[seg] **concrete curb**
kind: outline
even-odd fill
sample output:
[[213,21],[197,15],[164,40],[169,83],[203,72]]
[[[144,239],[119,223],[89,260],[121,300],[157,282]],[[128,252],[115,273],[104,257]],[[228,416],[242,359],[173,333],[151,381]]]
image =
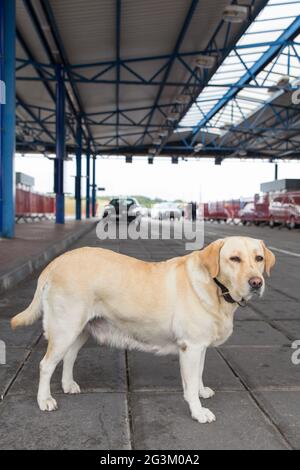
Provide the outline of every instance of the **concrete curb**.
[[49,262],[62,253],[71,245],[80,238],[93,229],[93,228],[97,223],[96,220],[94,223],[86,224],[80,229],[75,231],[53,245],[48,247],[33,259],[27,261],[21,265],[0,277],[0,294],[3,293],[24,279],[31,274],[45,267]]

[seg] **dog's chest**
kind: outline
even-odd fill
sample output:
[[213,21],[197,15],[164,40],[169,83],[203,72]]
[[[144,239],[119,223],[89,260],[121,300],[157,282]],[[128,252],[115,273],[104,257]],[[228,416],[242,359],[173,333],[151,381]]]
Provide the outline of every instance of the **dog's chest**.
[[223,313],[220,318],[221,319],[216,320],[216,325],[215,333],[214,337],[212,341],[212,346],[218,346],[226,342],[227,340],[231,335],[233,331],[233,314],[227,314]]

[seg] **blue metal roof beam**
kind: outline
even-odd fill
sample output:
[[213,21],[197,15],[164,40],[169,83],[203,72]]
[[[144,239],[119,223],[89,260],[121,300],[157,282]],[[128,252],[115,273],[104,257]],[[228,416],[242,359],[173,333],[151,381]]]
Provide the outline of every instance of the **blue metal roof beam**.
[[[229,36],[231,29],[231,23],[227,23],[223,20],[220,21],[215,31],[206,48],[203,54],[214,55],[216,51],[219,58],[218,65],[209,73],[205,70],[200,79],[184,60],[182,56],[178,58],[182,64],[189,70],[190,76],[183,88],[182,92],[186,91],[192,98],[191,102],[187,107],[183,106],[179,122],[191,108],[193,104],[197,104],[197,99],[200,93],[206,86],[210,86],[209,81],[215,72],[232,50],[234,43],[235,45],[242,35],[247,29],[249,25],[264,7],[268,0],[263,0],[252,13],[244,24],[242,29],[231,39],[230,44],[228,44],[229,40]],[[220,47],[218,37],[223,33],[223,26],[225,29],[225,40],[223,40],[223,47]],[[166,141],[162,143],[157,153],[159,154],[168,140],[167,138]],[[254,7],[255,0],[251,0],[250,6]],[[236,0],[232,0],[230,4],[235,4]],[[191,84],[193,88],[191,92]],[[178,123],[176,127],[178,129]]]
[[[120,59],[120,63],[123,67],[127,64],[154,61],[169,60],[172,56],[172,52],[171,54],[167,54],[148,56],[144,56],[125,59]],[[79,64],[70,64],[68,68],[71,70],[101,67],[107,66],[111,68],[110,69],[116,66],[116,60],[107,60],[98,62]],[[271,41],[260,41],[260,42],[248,44],[237,45],[235,50],[243,50],[260,47],[263,47],[271,45]],[[207,49],[198,50],[177,52],[176,58],[180,59],[186,57],[192,57],[208,53]],[[226,45],[220,48],[210,47],[208,52],[211,54],[223,53],[225,54],[231,51],[232,47]],[[285,41],[280,43],[284,46]],[[279,40],[275,42],[279,44]],[[300,42],[295,44],[300,45]],[[101,74],[104,72],[98,72]],[[262,5],[261,9],[264,7]],[[268,0],[266,0],[266,4]]]
[[117,148],[119,145],[119,130],[120,114],[119,110],[120,96],[120,53],[121,43],[120,45],[121,25],[121,0],[115,0],[116,8],[116,22],[115,26],[116,30],[115,34],[116,38],[116,134]]
[[[61,39],[60,35],[55,19],[52,9],[48,0],[40,0],[40,4],[51,30],[51,32],[60,55],[64,66],[66,68],[66,72],[69,77],[70,82],[72,89],[74,95],[79,109],[79,113],[85,121],[85,115],[84,110],[78,90],[76,85],[73,80],[69,75],[68,69],[69,63],[63,43]],[[95,149],[94,140],[93,136],[89,127],[87,123],[85,122],[88,134],[88,138],[84,132],[86,142],[92,141]]]
[[[164,89],[165,84],[167,81],[174,62],[182,44],[194,14],[199,2],[198,0],[192,0],[187,14],[180,32],[178,37],[174,48],[163,76],[162,82],[160,86],[153,105],[153,108],[148,118],[147,125],[151,123],[156,107],[160,99]],[[147,126],[141,139],[141,145],[144,140],[147,133]]]
[[[20,31],[17,28],[16,32],[16,36],[27,56],[30,61],[35,61],[35,60],[31,51],[25,41]],[[41,69],[37,68],[35,68],[35,70],[38,75],[42,80],[42,82],[44,85],[49,95],[53,101],[54,103],[55,101],[55,95],[48,82],[44,80],[47,78],[44,74]]]
[[[41,79],[41,82],[44,86],[53,102],[55,103],[56,101],[55,95],[47,80],[47,77],[41,68],[35,67],[35,70],[38,75]],[[31,51],[28,46],[19,30],[17,28],[16,32],[16,36],[27,56],[30,61],[35,62],[35,60]],[[68,125],[73,135],[73,137],[75,137],[75,133],[71,125],[68,122]]]
[[255,75],[256,76],[275,58],[282,48],[285,42],[293,40],[300,32],[300,17],[298,17],[283,33],[279,38],[279,45],[277,42],[268,49],[254,65],[247,70],[247,71],[238,81],[218,102],[197,125],[194,129],[191,144],[193,146],[201,129],[231,100],[235,97],[240,89],[249,84]]
[[46,135],[48,135],[51,139],[51,140],[55,141],[55,139],[54,137],[47,128],[38,118],[35,114],[25,102],[17,95],[16,97],[19,105],[23,108],[30,117],[36,122]]
[[[51,50],[45,37],[44,33],[31,2],[31,0],[23,0],[23,3],[32,22],[40,41],[41,41],[42,45],[50,63],[53,68],[56,66],[54,58]],[[38,72],[40,77],[43,81],[45,85],[49,86],[48,82],[49,78],[42,72],[45,65],[41,63],[39,67],[35,66],[35,70]],[[32,63],[31,65],[34,66],[36,62],[30,50],[23,37],[22,45],[27,55],[30,59]],[[68,93],[66,89],[66,94],[68,102],[74,114],[77,113],[75,109]],[[75,131],[72,127],[70,123],[68,123],[68,126],[73,134],[74,140],[76,136]],[[50,98],[53,98],[54,104],[56,101],[55,95],[53,92]],[[22,35],[18,34],[19,41]],[[30,56],[28,55],[30,52]],[[18,77],[15,78],[18,79]]]
[[[260,124],[257,123],[262,112],[266,109],[262,108],[257,114],[257,116],[254,121],[247,123],[247,119],[244,123],[229,129],[227,134],[226,134],[218,141],[219,145],[223,146],[230,133],[232,138],[228,145],[234,144],[235,137],[234,133],[245,133],[245,139],[242,140],[238,137],[238,143],[241,144],[251,142],[252,139],[260,137],[262,139],[272,139],[277,143],[288,141],[292,142],[292,136],[288,136],[285,134],[292,132],[296,134],[300,133],[298,128],[288,126],[286,127],[274,127],[274,116],[278,123],[284,125],[286,121],[287,123],[299,114],[298,106],[286,108],[273,103],[268,103],[267,106],[271,108],[274,114],[270,116]],[[285,132],[284,138],[276,137],[276,133]],[[264,135],[268,131],[272,131],[272,135]],[[275,112],[277,107],[280,111]],[[274,150],[276,148],[273,144]],[[244,125],[246,127],[240,127]]]

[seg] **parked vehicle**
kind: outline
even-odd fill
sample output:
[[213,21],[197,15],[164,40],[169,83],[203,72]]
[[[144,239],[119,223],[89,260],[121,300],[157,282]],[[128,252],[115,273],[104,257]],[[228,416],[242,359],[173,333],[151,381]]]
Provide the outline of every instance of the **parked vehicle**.
[[261,184],[262,195],[256,194],[253,200],[244,201],[240,200],[211,202],[204,204],[204,216],[205,220],[209,220],[226,221],[238,218],[243,224],[250,223],[257,225],[263,224],[269,224],[271,228],[278,224],[285,225],[291,229],[300,224],[300,180],[293,179],[279,180]]
[[227,201],[223,201],[209,202],[204,205],[204,216],[205,220],[210,220],[223,221],[225,222],[229,220],[234,220],[239,217],[239,213],[241,206],[241,200],[229,200]]
[[104,207],[103,218],[109,218],[118,221],[127,220],[129,223],[135,220],[139,223],[142,213],[142,209],[138,202],[135,198],[130,197],[126,198],[115,198],[110,201],[108,205]]
[[269,198],[268,194],[261,196],[257,194],[254,197],[254,201],[246,204],[243,209],[240,210],[239,215],[240,219],[243,224],[250,223],[254,223],[255,225],[259,225],[262,223],[269,223]]
[[16,191],[16,222],[23,221],[48,219],[53,217],[55,212],[55,199],[54,197],[41,194],[28,190],[17,188]]
[[155,219],[164,220],[172,219],[175,220],[180,220],[182,216],[182,209],[179,208],[177,204],[170,202],[162,202],[164,203],[159,203],[155,204],[151,210],[151,217]]
[[255,203],[253,202],[248,202],[239,212],[239,217],[243,224],[250,223],[254,221],[255,219]]

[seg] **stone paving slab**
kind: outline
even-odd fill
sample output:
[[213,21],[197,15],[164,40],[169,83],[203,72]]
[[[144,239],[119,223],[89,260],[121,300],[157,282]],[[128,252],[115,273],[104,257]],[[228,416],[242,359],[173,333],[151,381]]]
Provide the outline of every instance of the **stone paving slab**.
[[274,324],[279,328],[286,332],[287,335],[291,338],[295,340],[299,339],[300,341],[300,318],[299,320],[295,320],[275,321]]
[[16,285],[15,288],[11,289],[0,294],[0,315],[1,319],[5,318],[8,319],[25,309],[29,304],[33,297],[36,287],[38,274],[31,275],[31,276],[21,283]]
[[300,312],[299,303],[292,301],[289,298],[284,300],[276,300],[263,303],[264,302],[258,302],[254,305],[253,303],[252,307],[256,313],[260,313],[265,319],[274,320],[300,320]]
[[251,320],[260,321],[265,319],[259,313],[254,311],[251,307],[252,306],[248,306],[244,308],[238,308],[234,315],[234,320],[237,321],[249,321]]
[[212,398],[208,400],[203,400],[204,406],[209,407],[216,415],[217,420],[213,423],[202,425],[191,419],[187,404],[185,403],[181,394],[177,393],[165,393],[153,392],[135,393],[131,395],[130,402],[132,413],[134,436],[134,445],[136,449],[176,450],[189,449],[193,450],[228,449],[287,449],[288,446],[275,427],[271,425],[260,410],[246,392],[219,392]]
[[277,269],[274,275],[272,275],[272,280],[271,289],[275,290],[274,289],[292,299],[295,299],[296,301],[300,301],[299,283],[299,279],[297,277],[297,273],[299,268],[298,264],[293,268],[286,266],[286,262],[285,260],[281,262],[285,264],[285,269],[288,269],[289,276],[288,277],[288,282],[283,282],[282,275],[283,274],[282,269]]
[[79,395],[65,395],[59,397],[59,409],[54,412],[40,412],[35,396],[9,396],[0,406],[0,449],[6,449],[85,449],[105,449],[109,450],[120,449],[130,449],[128,418],[125,395],[121,393],[92,393]]
[[290,342],[285,335],[278,331],[267,323],[263,321],[249,321],[251,322],[236,321],[234,324],[234,328],[232,336],[229,339],[222,347],[237,346],[290,346]]
[[30,352],[29,350],[22,348],[11,348],[7,347],[6,350],[6,364],[0,364],[0,403],[8,389],[15,377],[18,371],[28,356]]
[[223,356],[227,359],[231,366],[252,390],[271,389],[282,389],[284,390],[295,389],[300,391],[300,367],[293,364],[291,358],[293,350],[287,347],[244,347],[228,348],[224,347],[221,351]]
[[41,322],[38,322],[30,327],[22,328],[12,331],[10,324],[10,320],[0,318],[0,339],[5,337],[5,342],[7,347],[21,348],[29,348],[38,341],[41,335],[42,331],[41,326]]
[[[129,378],[130,390],[163,390],[182,391],[178,357],[170,355],[168,356],[157,356],[150,354],[134,351],[128,353]],[[204,372],[204,383],[212,388],[216,390],[239,390],[243,388],[239,380],[234,375],[215,349],[211,349],[207,351],[207,357]]]
[[95,219],[80,221],[68,221],[63,225],[48,221],[30,224],[22,224],[16,226],[16,236],[12,239],[0,239],[0,257],[1,261],[0,270],[0,292],[4,292],[8,289],[14,286],[31,274],[42,268],[49,263],[52,259],[60,254],[82,236],[90,231],[95,224]]
[[299,391],[263,391],[261,392],[255,392],[255,396],[265,411],[271,416],[273,421],[284,434],[294,449],[300,450],[300,395]]
[[[83,347],[78,356],[74,369],[74,378],[80,386],[82,392],[99,391],[126,391],[126,385],[125,359],[124,352],[116,349],[97,346],[92,347]],[[36,395],[38,386],[39,374],[39,364],[46,351],[46,348],[36,348],[24,366],[22,372],[15,381],[10,391],[10,394],[31,394]],[[52,378],[51,385],[52,394],[62,393],[61,383],[62,363],[57,368]]]

